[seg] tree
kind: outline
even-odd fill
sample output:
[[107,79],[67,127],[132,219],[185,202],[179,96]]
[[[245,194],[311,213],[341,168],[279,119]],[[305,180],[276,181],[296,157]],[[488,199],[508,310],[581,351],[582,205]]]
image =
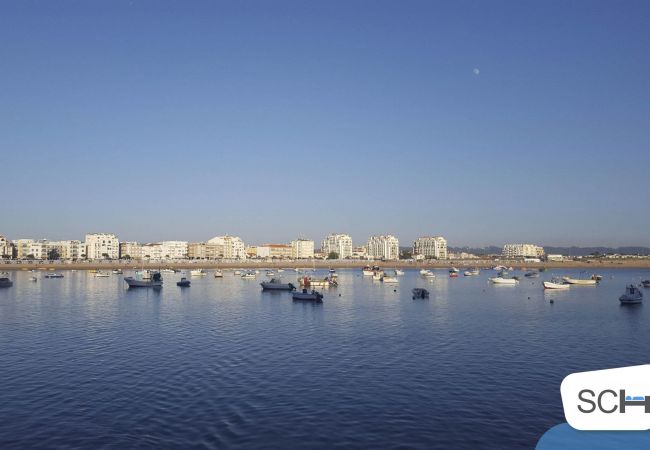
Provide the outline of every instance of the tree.
[[59,250],[55,248],[51,248],[47,253],[48,260],[56,260],[60,259],[60,255],[61,257]]
[[102,253],[102,257],[105,259],[110,259],[109,256],[109,254],[107,253]]
[[412,252],[407,250],[406,250],[402,252],[400,256],[401,259],[411,259],[412,257]]
[[29,253],[26,257],[26,259],[30,260],[34,260],[35,258],[35,256],[34,255],[30,253],[30,255]]
[[332,251],[332,252],[329,253],[327,259],[331,259],[329,260],[335,259],[339,259],[339,256],[337,252]]
[[128,260],[132,259],[130,255],[126,255],[122,256],[122,259]]

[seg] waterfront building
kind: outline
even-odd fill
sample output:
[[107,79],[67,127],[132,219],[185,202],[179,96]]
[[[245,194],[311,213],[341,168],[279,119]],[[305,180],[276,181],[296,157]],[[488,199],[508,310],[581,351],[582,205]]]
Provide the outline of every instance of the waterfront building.
[[327,255],[333,252],[338,254],[339,259],[344,259],[353,257],[353,249],[351,236],[344,234],[330,234],[321,242],[321,251]]
[[371,236],[368,241],[367,246],[368,257],[373,259],[394,260],[399,260],[399,241],[395,236],[389,235],[381,235],[379,236]]
[[188,259],[188,241],[160,241],[161,248],[161,252],[164,259]]
[[502,251],[502,256],[509,258],[523,258],[527,257],[538,258],[544,256],[544,251],[543,247],[532,244],[505,244]]
[[119,259],[120,253],[119,240],[116,235],[108,233],[91,233],[86,235],[85,242],[87,250],[86,251],[87,258],[90,260],[107,259]]
[[367,259],[368,255],[367,248],[366,246],[359,246],[357,247],[353,247],[352,252],[352,258],[355,259]]
[[143,254],[142,251],[142,244],[135,242],[120,242],[119,246],[120,250],[120,259],[129,259],[138,260],[142,259]]
[[248,259],[249,258],[257,258],[258,256],[257,249],[259,248],[256,246],[247,246],[245,250]]
[[218,247],[215,249],[215,253],[219,255],[220,258],[233,259],[246,259],[245,245],[239,237],[226,235],[224,236],[217,236],[207,241],[207,244],[213,244]]
[[441,259],[448,259],[447,242],[443,236],[423,236],[425,237],[420,237],[413,242],[413,254],[415,257],[422,256],[426,259],[428,258]]
[[14,245],[14,249],[17,259],[25,259],[29,255],[30,245],[35,241],[32,239],[17,239],[13,241]]
[[262,246],[258,247],[258,257],[260,248],[265,255],[267,251],[268,252],[266,257],[277,259],[290,259],[292,256],[292,246],[285,244],[271,244],[267,243]]
[[0,234],[0,259],[9,259],[13,257],[13,246],[11,242],[4,236]]
[[163,259],[163,246],[159,243],[148,243],[142,245],[142,257],[143,259],[159,261]]
[[305,239],[298,239],[291,242],[291,258],[296,259],[310,259],[314,258],[314,241]]
[[86,258],[86,248],[85,243],[78,240],[63,240],[61,241],[51,241],[47,243],[48,251],[48,255],[52,250],[56,250],[61,260],[69,260],[73,261]]
[[560,254],[551,254],[547,255],[547,260],[549,261],[560,262],[565,260],[564,256]]
[[198,259],[202,260],[206,259],[206,247],[208,245],[204,242],[198,242],[194,243],[188,243],[188,258],[192,260]]

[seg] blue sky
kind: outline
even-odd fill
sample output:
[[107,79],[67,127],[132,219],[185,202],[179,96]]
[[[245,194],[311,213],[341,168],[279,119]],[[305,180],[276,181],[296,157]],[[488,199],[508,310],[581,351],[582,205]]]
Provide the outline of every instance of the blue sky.
[[319,240],[329,231],[348,232],[359,243],[372,234],[393,233],[405,244],[420,235],[444,234],[452,245],[482,245],[518,241],[563,245],[650,245],[648,195],[650,153],[650,2],[548,1],[284,1],[115,1],[4,2],[0,4],[0,148],[3,184],[0,232],[10,237],[78,238],[90,231],[113,231],[126,240],[154,241],[166,239],[203,240],[222,233],[238,234],[248,242],[287,241],[299,235]]

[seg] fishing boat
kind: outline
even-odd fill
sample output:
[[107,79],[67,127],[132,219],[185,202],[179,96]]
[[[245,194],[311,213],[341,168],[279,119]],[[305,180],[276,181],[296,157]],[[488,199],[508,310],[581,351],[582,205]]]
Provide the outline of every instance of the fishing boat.
[[471,269],[467,271],[465,271],[463,275],[466,276],[476,276],[480,275],[480,270],[477,268],[473,269]]
[[529,271],[525,273],[524,276],[528,278],[535,278],[539,277],[539,272],[535,271]]
[[421,298],[419,299],[421,299],[430,297],[429,296],[429,291],[423,288],[414,288],[412,289],[412,293],[413,299]]
[[620,304],[638,304],[642,303],[643,298],[643,294],[635,285],[630,284],[626,288],[625,294],[621,295],[619,298]]
[[451,267],[449,270],[450,273],[458,273],[459,271],[460,270],[454,267]]
[[569,289],[571,285],[558,278],[554,278],[549,281],[544,281],[543,284],[544,289],[559,289],[564,290]]
[[123,271],[120,269],[115,269],[111,271],[113,272],[111,273],[116,274],[123,274]]
[[394,277],[384,275],[381,281],[384,283],[392,284],[396,284],[399,283],[399,279],[398,278],[393,276]]
[[98,271],[93,275],[97,278],[105,278],[110,277],[110,274],[106,272]]
[[599,282],[598,281],[594,279],[577,279],[566,276],[562,278],[565,282],[566,282],[573,285],[595,285]]
[[373,281],[381,281],[384,275],[384,272],[380,270],[374,272],[372,277]]
[[362,268],[362,272],[364,276],[371,276],[374,274],[374,270],[369,266],[365,266]]
[[494,284],[507,285],[516,285],[518,282],[518,280],[514,278],[505,278],[498,276],[500,277],[495,277],[489,278],[489,281]]
[[162,287],[163,282],[161,272],[150,272],[150,277],[147,279],[142,278],[136,274],[136,277],[125,277],[124,280],[127,284],[129,288],[147,288],[151,287],[156,288]]
[[650,280],[645,280],[641,282],[641,283],[644,288],[650,288]]
[[432,271],[424,269],[423,269],[421,270],[420,271],[420,275],[426,278],[434,278],[435,276],[435,275]]
[[215,270],[214,274],[214,278],[223,278],[223,272],[220,270]]
[[255,279],[256,277],[256,273],[253,271],[248,271],[244,273],[241,276],[242,279]]
[[295,301],[310,301],[318,303],[322,302],[323,298],[322,294],[314,290],[309,293],[307,289],[303,289],[302,292],[294,292],[292,295],[292,299]]
[[8,288],[13,286],[13,282],[7,277],[0,277],[0,288]]
[[53,273],[49,274],[45,274],[44,277],[45,278],[63,278],[64,276],[63,274],[57,273]]
[[201,268],[197,269],[195,269],[190,271],[191,276],[194,277],[198,276],[202,276],[206,275],[206,272]]
[[405,274],[405,272],[404,271],[399,269],[395,269],[395,276],[401,276]]
[[327,277],[323,279],[317,279],[307,276],[305,276],[298,279],[299,283],[301,287],[322,287],[337,286],[338,284],[336,280],[332,278]]
[[260,283],[263,290],[273,290],[288,291],[292,291],[296,289],[292,283],[283,283],[280,279],[272,278],[271,280]]
[[181,280],[176,283],[178,287],[190,287],[191,281],[184,277],[182,277]]
[[458,277],[458,273],[456,272],[450,272],[449,275],[450,278],[456,278]]
[[592,280],[601,281],[603,277],[601,276],[603,275],[596,274],[592,274],[591,278]]
[[136,279],[147,280],[151,280],[153,272],[147,269],[142,269],[144,270],[136,271],[135,273],[135,277]]

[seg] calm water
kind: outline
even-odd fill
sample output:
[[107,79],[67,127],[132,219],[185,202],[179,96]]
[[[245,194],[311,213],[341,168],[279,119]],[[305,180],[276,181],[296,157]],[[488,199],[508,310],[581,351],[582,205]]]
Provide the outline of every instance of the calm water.
[[[480,276],[451,279],[441,270],[432,282],[420,278],[416,271],[408,271],[396,288],[362,277],[359,270],[339,271],[340,287],[329,289],[322,305],[293,303],[288,293],[261,293],[259,280],[242,280],[227,272],[224,279],[194,278],[188,290],[175,287],[180,274],[166,274],[163,290],[127,290],[120,276],[98,279],[85,272],[64,272],[64,279],[42,279],[32,284],[29,272],[13,272],[14,288],[0,289],[0,448],[54,448],[58,447],[145,448],[531,448],[549,427],[564,421],[559,390],[562,377],[574,372],[650,362],[650,306],[620,307],[617,299],[627,283],[650,277],[647,271],[625,270],[600,271],[606,277],[599,287],[573,287],[567,292],[544,294],[540,282],[552,273],[543,274],[541,279],[525,280],[517,287],[488,285],[487,278],[495,272],[484,270]],[[411,300],[410,289],[419,285],[432,291],[429,301]],[[286,270],[282,277],[292,282],[298,274]]]

